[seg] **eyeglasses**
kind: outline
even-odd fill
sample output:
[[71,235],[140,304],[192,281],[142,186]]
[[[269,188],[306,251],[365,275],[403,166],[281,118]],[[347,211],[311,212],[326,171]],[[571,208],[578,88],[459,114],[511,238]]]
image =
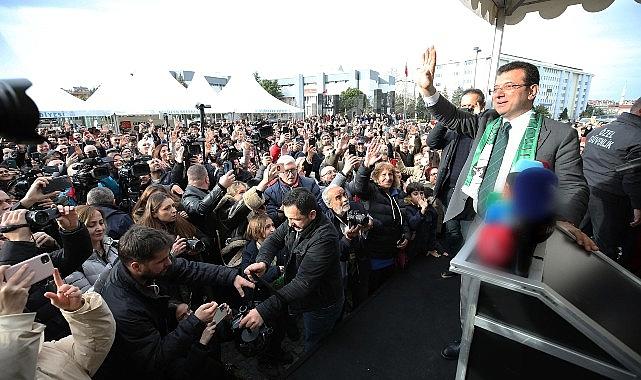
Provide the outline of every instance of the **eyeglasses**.
[[528,86],[530,85],[528,84],[516,84],[508,82],[509,83],[505,83],[502,85],[495,85],[491,91],[496,92],[500,90],[504,92],[511,92],[521,87]]
[[438,175],[438,172],[434,173],[430,173],[430,176],[434,176]]
[[284,173],[286,175],[295,175],[297,173],[297,169],[293,168],[294,169],[285,170],[284,169],[282,173]]

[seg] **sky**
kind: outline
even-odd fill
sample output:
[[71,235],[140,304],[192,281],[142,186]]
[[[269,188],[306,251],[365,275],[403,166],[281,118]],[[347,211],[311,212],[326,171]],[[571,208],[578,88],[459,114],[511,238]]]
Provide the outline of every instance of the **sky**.
[[[421,52],[430,45],[436,46],[439,61],[474,58],[473,46],[479,46],[485,55],[492,51],[493,27],[475,15],[458,0],[430,0],[360,1],[326,0],[312,5],[294,0],[253,1],[139,0],[122,1],[88,0],[0,0],[0,78],[21,77],[62,87],[81,86],[92,87],[116,75],[149,68],[195,70],[208,75],[258,71],[263,78],[287,77],[302,73],[332,72],[338,69],[371,68],[385,74],[392,72],[402,76],[406,61],[411,70],[419,65]],[[641,5],[633,0],[616,0],[610,7],[600,13],[589,13],[580,6],[572,6],[558,18],[544,21],[537,13],[529,14],[516,26],[506,26],[502,52],[579,68],[594,75],[589,98],[618,100],[625,85],[627,99],[641,98],[641,45],[638,40],[641,21]]]

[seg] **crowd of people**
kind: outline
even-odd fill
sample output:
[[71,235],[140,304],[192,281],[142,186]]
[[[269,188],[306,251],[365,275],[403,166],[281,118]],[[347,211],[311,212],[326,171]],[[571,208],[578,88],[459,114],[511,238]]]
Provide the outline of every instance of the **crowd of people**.
[[[221,342],[236,340],[238,349],[256,354],[259,368],[269,378],[278,378],[294,357],[282,347],[284,339],[302,340],[306,351],[313,349],[345,315],[352,312],[392,276],[419,256],[455,256],[484,209],[490,193],[504,188],[512,159],[518,153],[545,162],[559,177],[559,220],[588,251],[597,249],[630,268],[637,259],[641,218],[641,176],[637,170],[620,174],[612,168],[641,156],[641,99],[616,122],[584,133],[552,120],[538,117],[531,110],[538,88],[538,70],[522,61],[500,67],[492,96],[493,109],[486,109],[486,97],[479,89],[468,89],[455,106],[434,89],[435,52],[427,51],[416,81],[435,120],[427,121],[405,120],[395,115],[367,114],[350,118],[339,115],[270,122],[208,120],[206,125],[144,122],[117,133],[112,127],[88,128],[72,124],[41,126],[44,143],[28,145],[4,141],[0,177],[0,208],[3,237],[0,246],[0,329],[3,367],[22,375],[35,371],[54,378],[234,378],[233,370],[221,360]],[[7,267],[43,253],[48,253],[56,269],[52,281],[31,282],[28,267],[5,279]],[[45,224],[36,224],[26,211],[53,207],[59,211]],[[534,150],[518,145],[531,129],[539,139]],[[458,355],[457,342],[445,348],[442,356],[452,359]],[[457,275],[447,270],[441,274],[444,280]],[[461,285],[461,304],[465,304],[465,284]],[[580,153],[580,138],[584,136],[585,149]],[[41,334],[47,341],[39,351]]]

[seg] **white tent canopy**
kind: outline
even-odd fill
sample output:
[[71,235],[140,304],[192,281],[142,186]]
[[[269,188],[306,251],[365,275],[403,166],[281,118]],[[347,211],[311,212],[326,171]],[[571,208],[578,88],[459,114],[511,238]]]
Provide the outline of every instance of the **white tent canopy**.
[[196,113],[195,105],[188,99],[187,90],[166,71],[143,70],[139,72],[121,75],[115,79],[104,82],[86,102],[91,108],[110,110],[112,114],[121,115],[147,115],[167,113],[175,114]]
[[[479,16],[491,24],[495,25],[500,23],[503,17],[503,24],[514,25],[522,21],[527,13],[538,12],[543,19],[552,19],[558,17],[566,10],[568,6],[581,4],[586,11],[591,12],[598,12],[604,10],[612,4],[615,0],[459,0],[466,6]],[[641,2],[641,0],[636,0],[637,2]]]
[[[211,86],[204,76],[198,73],[194,73],[194,75],[187,90],[187,95],[189,99],[194,106],[197,104],[203,104],[213,106],[218,102],[218,94]],[[205,113],[215,113],[211,108],[206,108]]]
[[88,116],[106,116],[108,112],[90,108],[84,101],[68,93],[62,89],[40,83],[35,83],[27,90],[27,94],[36,104],[39,110],[41,118],[77,117]]
[[[586,11],[593,12],[598,12],[604,10],[612,4],[615,0],[460,0],[463,4],[479,16],[495,27],[494,39],[492,49],[491,66],[487,84],[488,90],[493,85],[498,67],[499,58],[501,51],[503,37],[504,25],[515,25],[522,21],[527,13],[538,12],[541,17],[545,19],[552,19],[558,17],[566,10],[568,6],[581,4]],[[636,2],[641,3],[641,0],[635,0]]]
[[212,112],[217,113],[303,113],[302,109],[290,105],[277,99],[264,90],[260,84],[255,79],[252,74],[238,74],[232,76],[225,87],[218,94],[218,98],[216,104],[212,105]]

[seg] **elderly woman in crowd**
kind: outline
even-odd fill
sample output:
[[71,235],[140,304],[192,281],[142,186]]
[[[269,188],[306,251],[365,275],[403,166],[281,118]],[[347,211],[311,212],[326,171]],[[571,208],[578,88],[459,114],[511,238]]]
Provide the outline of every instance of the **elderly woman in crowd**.
[[383,156],[382,150],[387,147],[375,138],[368,149],[362,165],[355,176],[353,194],[368,202],[368,212],[375,219],[381,222],[381,225],[375,226],[369,233],[365,243],[364,251],[369,252],[371,268],[361,268],[361,270],[370,270],[369,283],[369,293],[373,292],[388,278],[392,275],[395,265],[395,259],[400,249],[405,249],[409,243],[410,232],[405,214],[400,185],[400,176],[396,168],[388,162],[379,162]]

